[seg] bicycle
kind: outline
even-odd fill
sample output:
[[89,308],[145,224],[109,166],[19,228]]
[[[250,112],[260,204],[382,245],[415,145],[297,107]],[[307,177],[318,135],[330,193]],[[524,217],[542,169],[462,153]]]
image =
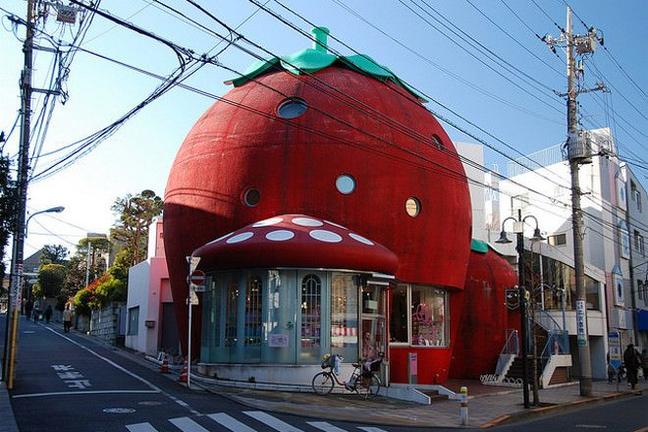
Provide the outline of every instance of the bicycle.
[[375,360],[352,363],[354,370],[347,382],[340,382],[334,370],[338,361],[341,363],[343,360],[342,356],[328,354],[324,356],[321,365],[322,369],[329,369],[320,372],[315,375],[312,380],[312,387],[315,393],[319,395],[328,395],[333,389],[336,384],[344,387],[347,391],[354,392],[362,396],[366,399],[377,396],[382,385],[380,378],[374,373],[380,371],[380,366],[383,360],[382,356]]

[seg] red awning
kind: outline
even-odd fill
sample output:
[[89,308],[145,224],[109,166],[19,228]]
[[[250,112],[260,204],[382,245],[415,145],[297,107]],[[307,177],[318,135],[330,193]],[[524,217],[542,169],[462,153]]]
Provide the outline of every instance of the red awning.
[[194,251],[192,256],[201,257],[200,268],[207,271],[248,268],[266,268],[283,267],[340,269],[379,272],[389,274],[395,274],[398,264],[398,257],[387,248],[344,227],[332,222],[301,214],[286,214],[259,221],[207,243]]

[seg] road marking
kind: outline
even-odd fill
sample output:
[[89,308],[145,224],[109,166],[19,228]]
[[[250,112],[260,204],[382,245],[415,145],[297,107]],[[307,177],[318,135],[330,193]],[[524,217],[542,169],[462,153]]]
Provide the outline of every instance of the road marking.
[[169,421],[182,431],[185,432],[209,432],[209,431],[191,419],[187,417],[181,417],[177,418],[169,419]]
[[129,432],[159,432],[149,423],[140,423],[136,424],[126,425],[126,429],[127,428]]
[[13,395],[12,398],[20,398],[43,397],[49,396],[72,395],[99,394],[141,394],[143,393],[152,394],[150,393],[157,394],[161,392],[157,390],[95,390],[91,391],[75,391],[57,392],[37,393],[25,394]]
[[256,432],[255,430],[244,424],[232,417],[227,414],[223,413],[214,413],[207,416],[226,428],[233,432]]
[[357,428],[366,432],[386,432],[386,431],[380,428],[374,427],[370,427],[364,426],[360,427],[360,426]]
[[265,412],[261,411],[244,411],[243,413],[249,416],[258,421],[263,423],[272,428],[280,432],[303,432],[302,430],[282,421],[271,415]]
[[44,328],[75,345],[82,349],[87,351],[98,358],[106,362],[121,371],[145,384],[151,388],[171,399],[179,405],[189,410],[194,415],[200,415],[200,412],[190,407],[187,403],[164,391],[147,380],[121,366],[109,359],[101,355],[87,347],[60,333],[47,326],[43,325]]
[[340,428],[327,422],[308,422],[306,423],[313,427],[321,430],[325,432],[346,432],[346,430]]

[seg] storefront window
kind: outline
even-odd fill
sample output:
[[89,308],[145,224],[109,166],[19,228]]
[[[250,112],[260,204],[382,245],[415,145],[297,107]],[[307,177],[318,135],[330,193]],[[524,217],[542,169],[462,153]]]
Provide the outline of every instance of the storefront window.
[[408,289],[406,285],[400,285],[392,291],[392,300],[390,306],[390,343],[408,343],[408,312],[409,308],[407,294]]
[[358,289],[354,279],[354,275],[339,273],[334,273],[332,277],[331,288],[331,353],[343,356],[346,362],[352,362],[357,360],[358,354]]
[[411,290],[412,338],[412,345],[427,346],[447,346],[446,329],[446,295],[445,291],[428,287],[422,287],[414,286]]
[[262,284],[261,278],[257,276],[251,276],[248,280],[245,296],[244,335],[244,342],[245,348],[244,352],[245,360],[249,362],[260,361],[261,332],[262,316],[262,306],[261,302]]
[[225,320],[226,320],[225,337],[225,346],[230,347],[234,346],[238,340],[237,335],[238,300],[239,296],[239,290],[237,281],[230,280],[227,289],[227,298]]

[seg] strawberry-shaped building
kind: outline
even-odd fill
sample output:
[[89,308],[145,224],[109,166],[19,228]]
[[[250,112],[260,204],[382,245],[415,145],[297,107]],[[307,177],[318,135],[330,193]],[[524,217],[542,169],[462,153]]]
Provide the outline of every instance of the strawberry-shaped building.
[[164,225],[166,254],[183,346],[187,340],[187,256],[201,257],[199,268],[207,273],[207,286],[194,310],[193,351],[203,370],[224,378],[282,382],[309,382],[325,353],[341,354],[347,363],[385,353],[384,379],[407,383],[409,354],[416,354],[418,383],[442,382],[447,379],[452,350],[462,311],[460,293],[464,286],[471,245],[471,210],[467,179],[454,145],[433,115],[423,106],[424,100],[388,69],[364,55],[339,56],[326,49],[327,29],[317,27],[313,32],[317,39],[313,48],[252,65],[245,74],[231,81],[234,88],[205,112],[186,137],[172,167],[165,194]]

